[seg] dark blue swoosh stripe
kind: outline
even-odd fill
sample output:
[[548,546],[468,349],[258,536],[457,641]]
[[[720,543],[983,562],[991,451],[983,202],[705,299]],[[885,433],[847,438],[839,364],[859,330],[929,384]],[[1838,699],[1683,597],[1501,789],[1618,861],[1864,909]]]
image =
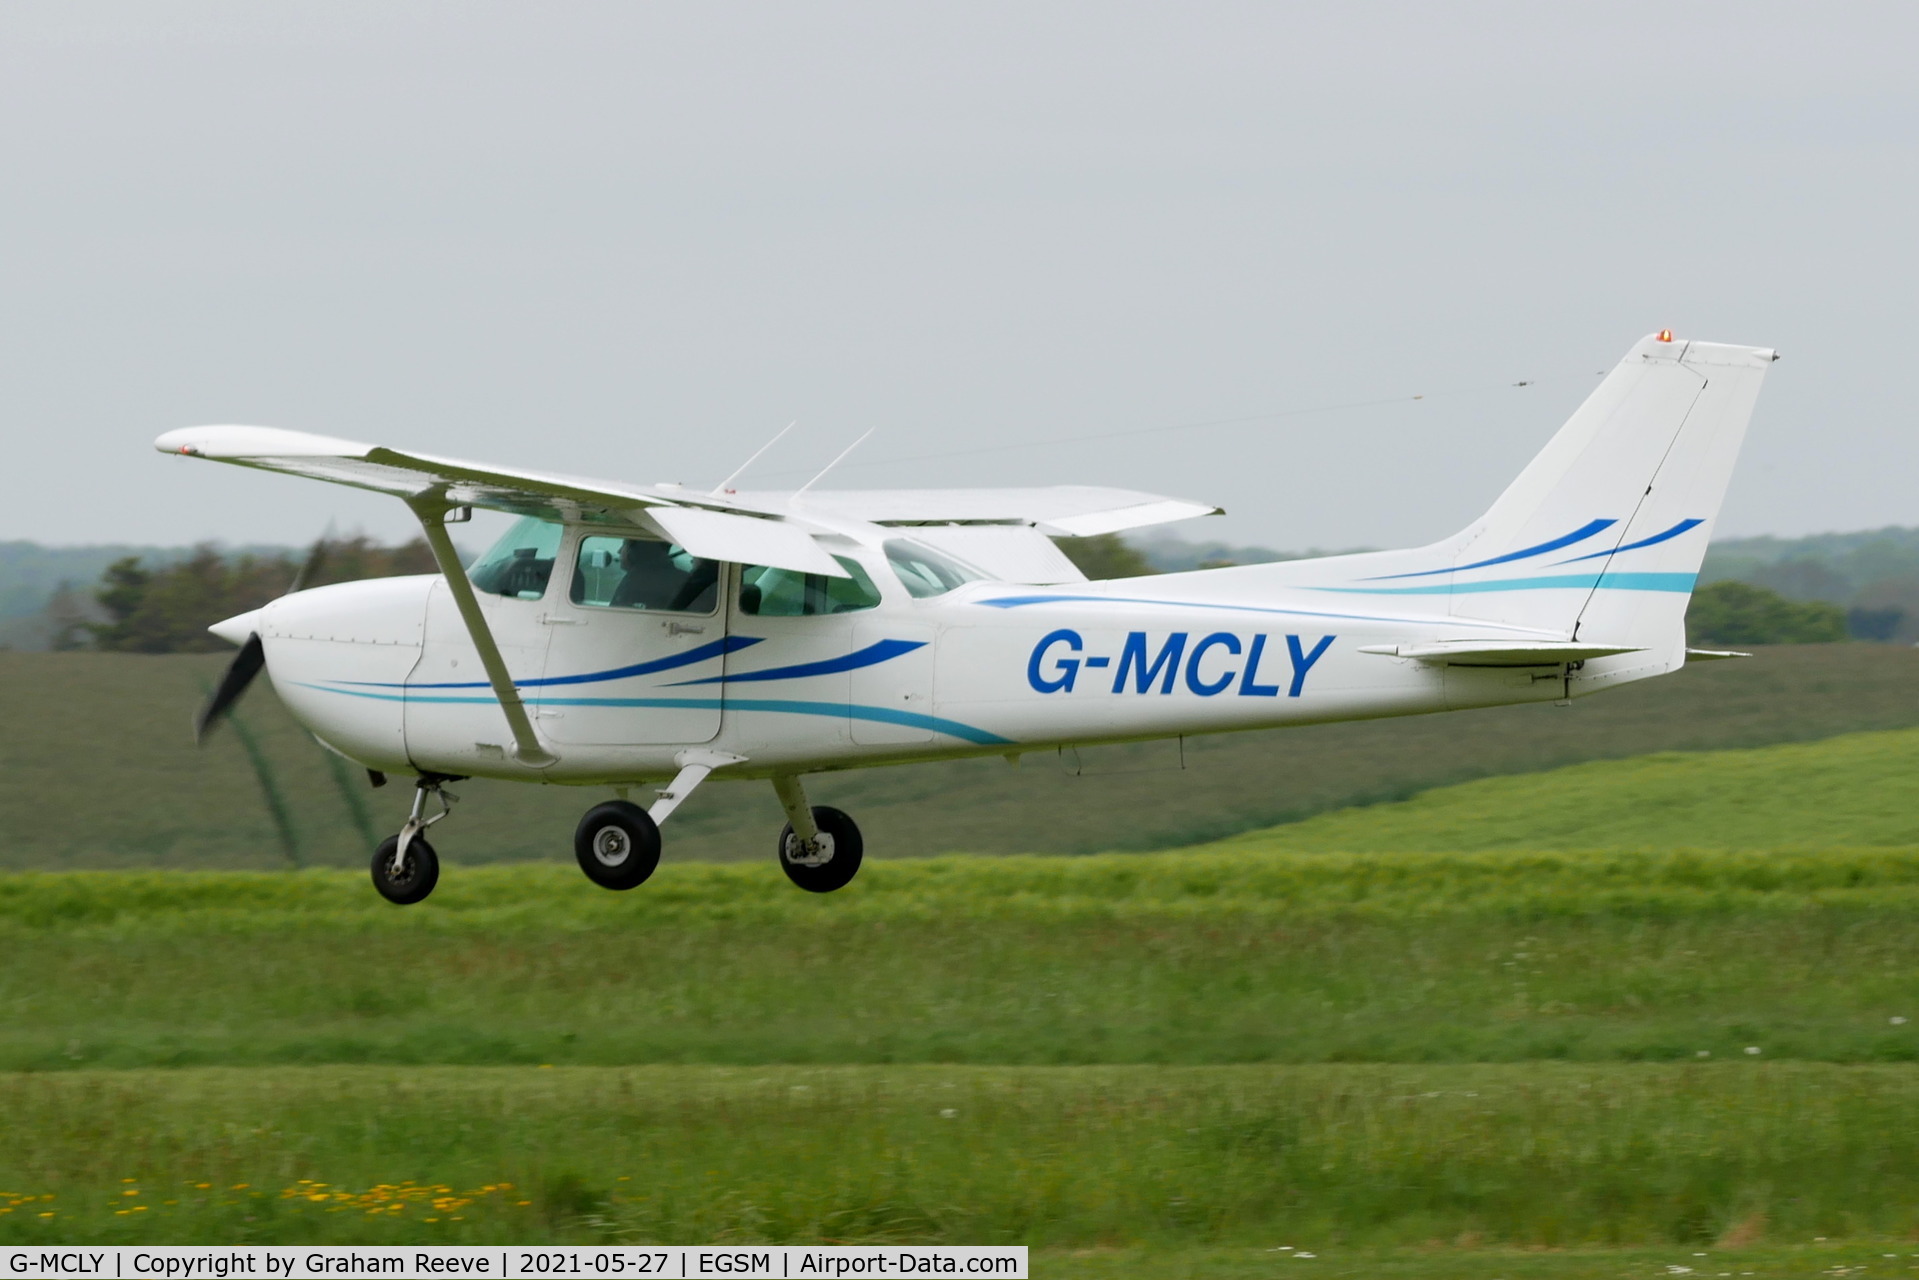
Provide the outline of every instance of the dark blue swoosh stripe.
[[1701,519],[1690,518],[1681,521],[1665,531],[1639,541],[1615,548],[1609,551],[1599,551],[1557,563],[1568,564],[1635,550],[1658,544],[1676,537],[1705,522]]
[[720,676],[677,682],[665,687],[678,687],[722,683],[728,684],[793,679],[844,672],[875,665],[925,646],[925,641],[880,640],[861,650],[836,658],[748,672],[728,673]]
[[[729,636],[666,658],[609,670],[578,675],[514,680],[515,686],[521,688],[549,687],[602,682],[657,673],[703,662],[762,642],[763,638]],[[344,682],[337,683],[374,688],[435,689],[490,688],[490,682],[483,681],[426,683]]]
[[1555,539],[1537,545],[1496,557],[1468,564],[1438,569],[1381,576],[1369,579],[1375,581],[1438,575],[1471,570],[1501,564],[1551,552],[1584,540],[1617,523],[1615,519],[1595,519],[1579,529]]

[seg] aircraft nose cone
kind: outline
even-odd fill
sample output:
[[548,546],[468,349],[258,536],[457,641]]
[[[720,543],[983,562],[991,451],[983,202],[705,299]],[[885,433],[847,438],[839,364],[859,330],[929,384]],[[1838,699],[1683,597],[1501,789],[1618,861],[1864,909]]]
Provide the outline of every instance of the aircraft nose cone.
[[218,637],[236,645],[243,644],[249,635],[257,631],[260,615],[264,610],[256,609],[213,624],[206,629]]

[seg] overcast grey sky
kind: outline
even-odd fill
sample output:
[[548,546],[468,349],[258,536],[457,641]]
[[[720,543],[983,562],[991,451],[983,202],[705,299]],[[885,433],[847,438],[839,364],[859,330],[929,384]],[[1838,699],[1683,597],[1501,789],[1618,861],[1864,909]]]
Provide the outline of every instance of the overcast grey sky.
[[[1184,532],[1288,547],[1406,544],[1444,535],[1482,509],[1633,340],[1650,330],[1780,347],[1720,535],[1919,524],[1914,236],[1919,192],[1919,7],[1904,5],[824,4],[14,3],[0,10],[0,399],[13,467],[0,535],[61,542],[303,541],[329,520],[395,537],[408,517],[391,499],[153,455],[150,438],[176,425],[257,422],[613,478],[712,484],[791,418],[801,423],[748,480],[791,484],[873,427],[835,483],[858,486],[1097,482],[1218,501],[1232,512]],[[1265,414],[1261,420],[1063,444],[1071,438]]]

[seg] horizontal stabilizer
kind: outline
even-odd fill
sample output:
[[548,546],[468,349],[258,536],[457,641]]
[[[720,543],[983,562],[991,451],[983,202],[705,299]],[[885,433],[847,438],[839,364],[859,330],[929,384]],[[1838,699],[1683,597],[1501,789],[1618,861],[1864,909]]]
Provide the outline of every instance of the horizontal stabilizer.
[[1755,656],[1749,652],[1739,651],[1722,651],[1688,648],[1685,652],[1687,661],[1692,662],[1744,658]]
[[1360,651],[1368,654],[1396,657],[1443,665],[1513,667],[1549,666],[1642,651],[1640,647],[1602,645],[1569,641],[1507,640],[1479,640],[1475,639],[1402,645],[1364,646]]

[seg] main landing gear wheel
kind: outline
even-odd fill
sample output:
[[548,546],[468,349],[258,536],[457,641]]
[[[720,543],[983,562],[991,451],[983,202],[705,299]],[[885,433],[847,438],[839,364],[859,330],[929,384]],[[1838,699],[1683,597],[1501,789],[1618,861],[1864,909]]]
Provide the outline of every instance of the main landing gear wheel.
[[847,885],[859,870],[864,852],[861,833],[851,817],[836,808],[815,805],[810,811],[819,833],[810,848],[794,832],[790,823],[782,830],[779,841],[779,863],[790,880],[801,889],[815,893],[833,892]]
[[435,850],[423,837],[416,835],[409,843],[403,859],[396,870],[393,858],[399,845],[399,836],[394,835],[382,842],[373,857],[371,865],[372,881],[377,891],[389,901],[399,905],[410,905],[422,901],[434,890],[439,874],[439,864]]
[[630,890],[647,880],[659,863],[661,843],[658,827],[645,809],[629,802],[616,800],[597,805],[585,815],[575,831],[575,855],[584,874],[597,885],[610,890]]

